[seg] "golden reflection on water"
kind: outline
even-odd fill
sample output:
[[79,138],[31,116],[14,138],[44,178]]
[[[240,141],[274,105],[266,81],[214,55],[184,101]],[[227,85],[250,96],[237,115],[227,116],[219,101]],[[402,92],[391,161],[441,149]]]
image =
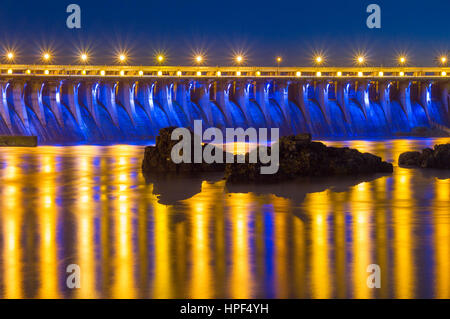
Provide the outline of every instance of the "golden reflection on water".
[[249,226],[250,220],[253,214],[252,207],[252,196],[248,194],[232,194],[227,200],[227,204],[230,208],[230,215],[228,221],[231,222],[231,257],[232,267],[229,279],[230,285],[230,295],[234,298],[251,298],[252,280],[252,273],[250,270],[250,243],[249,241],[251,233]]
[[57,229],[58,211],[56,200],[56,175],[52,173],[55,165],[55,158],[47,155],[40,157],[40,166],[44,175],[39,184],[39,211],[41,212],[38,217],[40,240],[40,274],[42,275],[39,293],[39,298],[59,298],[58,285],[58,275],[57,238],[56,233]]
[[21,298],[23,282],[22,277],[22,251],[20,242],[22,218],[22,211],[20,207],[20,194],[17,186],[10,185],[3,188],[2,196],[9,199],[7,201],[3,200],[2,211],[7,211],[12,212],[9,215],[3,214],[2,219],[3,231],[3,262],[2,264],[4,280],[4,298]]
[[[77,263],[82,271],[82,284],[80,289],[75,290],[77,298],[96,298],[95,285],[95,258],[94,251],[95,247],[94,242],[94,225],[95,203],[92,199],[93,195],[92,180],[92,175],[93,165],[92,161],[93,157],[84,154],[84,151],[79,157],[76,164],[78,165],[76,171],[78,174],[77,178],[79,182],[76,192],[78,193],[74,211],[72,212],[75,223],[78,230],[76,234],[77,252]],[[92,155],[95,157],[95,150]]]
[[[396,167],[393,175],[351,182],[337,189],[318,188],[310,181],[311,191],[304,196],[297,192],[285,193],[277,187],[272,191],[229,193],[224,181],[201,182],[201,192],[167,205],[160,204],[153,183],[146,184],[140,170],[143,147],[118,145],[114,146],[76,146],[70,147],[2,148],[0,157],[0,298],[246,298],[376,298],[450,297],[450,180],[439,178],[436,172],[424,172]],[[436,140],[408,140],[327,142],[336,146],[348,146],[375,153],[395,163],[400,152],[432,146]],[[81,288],[72,290],[66,287],[66,266],[77,263],[81,270]],[[379,264],[381,269],[381,289],[367,288],[368,264]],[[186,180],[186,191],[195,186]],[[449,142],[440,138],[439,143]]]
[[154,211],[154,231],[155,253],[155,265],[154,291],[153,298],[169,298],[173,297],[172,292],[173,288],[172,271],[170,255],[170,244],[171,242],[169,224],[169,210],[166,206],[159,204],[155,204]]
[[312,294],[312,298],[330,298],[332,286],[330,273],[331,269],[330,264],[330,248],[328,244],[328,216],[330,209],[329,194],[328,190],[323,192],[310,194],[305,202],[305,206],[307,207],[311,220],[311,225],[310,236],[311,246],[310,250],[311,254],[310,275]]
[[444,180],[436,180],[435,185],[435,206],[436,208],[434,216],[435,234],[434,238],[436,250],[436,273],[437,275],[435,279],[436,287],[436,292],[435,290],[436,297],[446,299],[450,298],[450,221],[449,210],[450,188],[450,179]]
[[394,278],[396,278],[396,285],[395,296],[399,298],[409,298],[414,297],[414,279],[413,272],[414,262],[412,252],[414,241],[413,243],[412,233],[414,225],[412,222],[413,211],[415,206],[411,191],[411,170],[405,169],[399,169],[398,175],[394,182],[393,201],[395,204],[393,208],[394,238],[393,244],[394,248]]
[[374,289],[369,289],[366,282],[367,278],[367,266],[374,263],[371,254],[372,251],[370,233],[370,227],[372,215],[372,206],[370,184],[368,183],[361,183],[354,187],[351,192],[351,209],[354,213],[353,227],[352,232],[354,236],[353,245],[354,262],[352,271],[354,275],[354,298],[365,299],[371,297],[371,293]]

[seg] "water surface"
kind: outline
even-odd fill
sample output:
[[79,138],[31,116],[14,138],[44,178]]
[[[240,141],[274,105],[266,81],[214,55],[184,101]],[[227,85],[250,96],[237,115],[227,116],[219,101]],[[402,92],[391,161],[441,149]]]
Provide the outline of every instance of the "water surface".
[[[140,171],[143,147],[133,145],[0,148],[0,298],[298,298],[404,298],[425,297],[450,298],[450,180],[445,172],[414,170],[397,167],[396,160],[401,152],[449,142],[448,139],[405,139],[362,141],[332,141],[329,145],[348,146],[371,152],[395,163],[394,174],[363,177],[306,180],[275,185],[229,186],[218,176],[208,176],[207,180],[195,178],[160,178],[146,182]],[[66,288],[66,266],[77,263],[81,270],[81,289]],[[366,284],[368,264],[378,264],[381,268],[381,289],[369,289]]]

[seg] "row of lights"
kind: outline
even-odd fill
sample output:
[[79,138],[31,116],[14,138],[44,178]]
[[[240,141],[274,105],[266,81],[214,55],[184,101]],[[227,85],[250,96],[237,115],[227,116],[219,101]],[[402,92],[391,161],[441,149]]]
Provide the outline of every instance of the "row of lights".
[[[321,77],[323,73],[319,71],[315,73],[317,77]],[[100,73],[101,76],[105,76],[106,74],[105,70],[101,70]],[[380,71],[378,74],[379,78],[384,76],[384,72]],[[143,76],[145,72],[141,70],[138,72],[139,76]],[[219,77],[222,75],[221,71],[217,71],[215,75]],[[364,76],[364,72],[358,72],[358,77],[362,77]],[[301,77],[302,75],[300,71],[297,71],[296,74],[297,77]],[[441,75],[442,76],[447,76],[447,72],[442,70]],[[121,69],[120,74],[121,76],[125,76],[125,71]],[[157,75],[159,76],[163,76],[163,72],[158,70]],[[343,76],[342,72],[338,70],[337,75],[339,77]],[[401,77],[405,76],[405,73],[403,71],[399,73],[400,78]],[[202,76],[203,75],[201,71],[199,71],[195,74],[198,76]],[[242,73],[240,71],[236,71],[236,76],[241,76]],[[8,69],[7,73],[12,75],[13,71],[12,69]],[[182,76],[182,71],[177,71],[177,76]],[[261,76],[261,72],[257,70],[256,75],[257,76]],[[49,70],[45,70],[44,73],[45,75],[49,75]],[[86,75],[86,70],[82,70],[82,75]],[[26,72],[27,74],[31,74],[31,70],[27,70]]]
[[[357,65],[364,65],[366,62],[366,57],[362,55],[359,55],[354,58]],[[45,62],[50,62],[52,58],[52,54],[49,52],[43,52],[42,55],[42,60]],[[128,58],[125,53],[120,53],[117,57],[118,63],[125,63]],[[318,65],[324,64],[325,60],[324,56],[319,55],[314,58],[315,63]],[[88,53],[81,53],[79,58],[82,63],[87,63],[89,59]],[[240,55],[235,55],[234,59],[237,64],[241,64],[245,61],[244,56]],[[6,57],[8,61],[13,62],[15,56],[14,52],[11,51],[6,53]],[[407,62],[407,56],[398,56],[398,63],[401,65],[405,65]],[[205,59],[203,55],[198,55],[194,58],[197,64],[202,64]],[[447,56],[442,56],[438,59],[441,65],[446,65],[448,61]],[[162,55],[158,55],[155,57],[158,63],[163,63],[166,58]],[[282,57],[277,57],[276,60],[278,67],[282,61]]]

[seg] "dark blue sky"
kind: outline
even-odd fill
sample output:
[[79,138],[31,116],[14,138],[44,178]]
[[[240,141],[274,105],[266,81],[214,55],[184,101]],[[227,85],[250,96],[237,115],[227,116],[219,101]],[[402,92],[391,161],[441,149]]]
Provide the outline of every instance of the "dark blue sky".
[[[277,1],[255,0],[193,0],[189,1],[167,0],[69,0],[42,1],[32,0],[3,0],[0,9],[0,40],[3,46],[14,46],[20,52],[20,62],[37,63],[40,46],[49,46],[55,51],[56,63],[72,63],[76,54],[76,48],[89,46],[95,59],[91,63],[108,64],[114,62],[114,50],[120,47],[129,49],[133,64],[152,64],[154,51],[165,50],[172,65],[192,64],[191,57],[194,51],[199,50],[206,52],[209,65],[223,65],[231,63],[232,52],[242,50],[246,52],[248,65],[274,65],[276,55],[283,55],[283,65],[310,65],[313,52],[320,49],[326,53],[328,65],[350,65],[355,51],[367,51],[371,64],[394,65],[396,54],[406,52],[413,65],[433,65],[433,59],[442,52],[448,52],[450,45],[450,0],[318,0],[314,1],[292,0]],[[71,30],[66,27],[66,8],[71,2],[81,5],[82,21],[82,30]],[[381,5],[382,28],[377,30],[366,28],[366,6],[372,2]]]

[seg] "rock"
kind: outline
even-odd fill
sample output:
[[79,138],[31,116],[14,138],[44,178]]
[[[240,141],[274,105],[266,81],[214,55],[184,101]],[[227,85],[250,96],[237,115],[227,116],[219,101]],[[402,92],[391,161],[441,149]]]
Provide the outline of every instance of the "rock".
[[[145,148],[144,159],[143,158],[142,168],[144,175],[166,173],[173,173],[177,174],[201,172],[223,172],[225,169],[225,163],[194,163],[194,146],[193,139],[194,133],[191,131],[191,154],[190,163],[181,163],[177,164],[172,161],[171,156],[172,147],[177,144],[179,140],[172,140],[171,137],[172,131],[177,127],[168,127],[160,130],[156,140],[155,146],[149,146]],[[208,144],[205,144],[201,146],[203,151]]]
[[[382,161],[380,157],[367,153],[362,153],[354,149],[346,148],[327,147],[323,143],[317,142],[311,142],[311,137],[307,135],[281,137],[279,141],[279,168],[276,174],[268,175],[260,174],[261,163],[249,163],[250,153],[245,155],[246,163],[242,164],[226,164],[225,177],[229,183],[252,182],[273,182],[291,179],[302,176],[321,176],[344,175],[356,175],[376,173],[393,173],[393,168],[392,164]],[[251,152],[258,152],[262,146],[260,146]],[[269,154],[272,149],[268,147]]]
[[435,145],[433,149],[427,148],[422,150],[422,152],[408,152],[402,153],[399,157],[399,165],[403,166],[416,167],[427,168],[446,169],[450,169],[450,143],[446,144]]
[[399,165],[410,166],[420,166],[421,157],[421,153],[416,151],[411,151],[413,152],[406,152],[402,153],[399,157]]
[[[161,129],[156,141],[156,145],[147,147],[145,151],[142,169],[145,177],[156,174],[188,174],[198,172],[225,172],[225,176],[228,182],[272,182],[288,180],[303,176],[359,175],[373,173],[391,173],[393,169],[392,165],[382,161],[380,157],[367,153],[361,153],[355,149],[345,148],[328,147],[319,142],[311,142],[311,134],[301,134],[283,137],[277,142],[279,147],[279,164],[278,171],[274,174],[261,174],[261,167],[270,165],[261,163],[259,155],[261,150],[270,155],[273,147],[259,146],[250,153],[232,156],[235,162],[226,164],[221,163],[194,163],[194,142],[191,143],[191,163],[174,163],[171,158],[172,147],[179,142],[171,140],[171,135],[175,127]],[[224,163],[227,154],[217,147],[213,149],[222,152]],[[254,154],[258,160],[256,163],[249,163]],[[209,145],[204,143],[202,150]],[[194,134],[190,132],[192,142]]]

